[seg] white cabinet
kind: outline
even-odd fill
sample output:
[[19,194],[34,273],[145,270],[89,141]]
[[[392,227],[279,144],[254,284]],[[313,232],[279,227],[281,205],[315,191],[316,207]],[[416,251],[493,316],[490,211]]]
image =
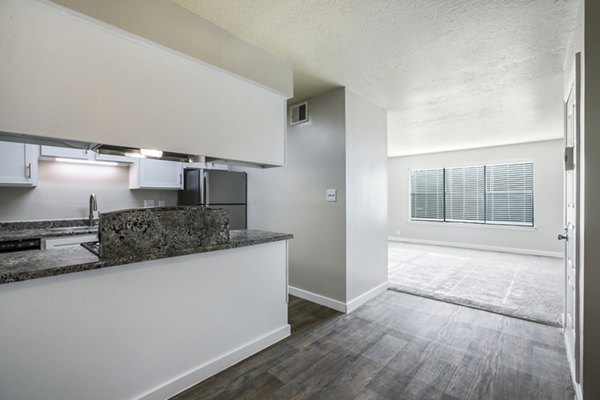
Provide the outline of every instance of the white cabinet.
[[87,160],[93,158],[93,152],[87,150],[62,147],[49,146],[42,145],[40,148],[40,157],[53,157],[74,159]]
[[129,174],[129,189],[155,189],[178,190],[183,189],[183,163],[177,162],[148,159],[136,159],[130,167]]
[[36,186],[38,178],[38,158],[39,146],[20,143],[0,142],[0,186]]

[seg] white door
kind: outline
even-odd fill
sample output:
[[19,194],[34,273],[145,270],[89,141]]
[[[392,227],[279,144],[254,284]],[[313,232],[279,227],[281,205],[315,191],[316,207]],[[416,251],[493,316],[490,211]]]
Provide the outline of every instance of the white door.
[[580,349],[580,336],[579,329],[580,307],[579,301],[580,287],[580,279],[578,257],[578,238],[579,214],[578,210],[579,188],[579,156],[578,149],[580,120],[579,116],[580,72],[580,53],[575,55],[575,62],[572,69],[565,99],[565,230],[558,238],[565,241],[565,323],[564,330],[566,342],[567,354],[575,381],[579,383]]

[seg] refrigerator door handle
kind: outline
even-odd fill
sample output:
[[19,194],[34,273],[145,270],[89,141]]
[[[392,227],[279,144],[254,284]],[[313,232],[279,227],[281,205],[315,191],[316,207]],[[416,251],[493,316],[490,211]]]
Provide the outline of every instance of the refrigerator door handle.
[[205,206],[209,206],[209,198],[210,200],[209,191],[209,176],[207,171],[204,171],[203,174],[204,185],[203,202]]

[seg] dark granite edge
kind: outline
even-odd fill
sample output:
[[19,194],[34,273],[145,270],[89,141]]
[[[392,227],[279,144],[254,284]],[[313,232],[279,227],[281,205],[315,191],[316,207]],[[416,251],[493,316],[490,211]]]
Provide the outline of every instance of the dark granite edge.
[[[157,255],[157,254],[139,257],[132,259],[121,259],[110,262],[107,262],[101,259],[97,261],[86,263],[78,263],[71,265],[63,265],[56,267],[50,267],[37,270],[9,272],[0,273],[0,284],[11,283],[72,273],[131,264],[136,263],[209,252],[243,247],[292,239],[293,234],[280,233],[252,230],[241,230],[237,231],[231,231],[233,237],[228,243],[204,246],[179,251],[173,254]],[[0,271],[2,271],[1,258],[0,260]]]
[[[83,226],[88,224],[88,219],[80,218],[64,218],[62,219],[54,219],[15,221],[0,221],[0,230],[9,231],[32,230],[38,229],[43,230],[45,229],[62,228]],[[94,220],[96,227],[98,224],[98,218],[95,218]]]
[[205,253],[214,251],[231,249],[279,241],[288,240],[293,238],[292,234],[264,232],[275,236],[272,236],[244,240],[238,239],[234,239],[227,243],[201,246],[199,247],[187,249],[181,249],[175,252],[164,254],[151,254],[139,257],[122,258],[114,261],[104,261],[106,267],[124,265],[133,263],[150,261],[195,254]]
[[[88,229],[81,229],[80,225],[74,227],[50,228],[45,228],[21,230],[17,230],[5,232],[0,232],[0,242],[17,240],[32,239],[39,239],[51,237],[61,237],[74,236],[98,234],[98,226],[91,227]],[[70,228],[77,228],[77,230],[67,230]]]

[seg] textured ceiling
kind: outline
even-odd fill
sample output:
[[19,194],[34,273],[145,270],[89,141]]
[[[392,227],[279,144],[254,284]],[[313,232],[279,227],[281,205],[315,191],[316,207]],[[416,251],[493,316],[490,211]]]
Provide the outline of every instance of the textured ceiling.
[[559,138],[562,134],[563,67],[566,48],[575,20],[577,0],[303,0],[172,0],[247,41],[291,63],[295,70],[295,99],[300,99],[319,94],[337,86],[344,86],[388,110],[388,152],[390,156],[479,147]]

